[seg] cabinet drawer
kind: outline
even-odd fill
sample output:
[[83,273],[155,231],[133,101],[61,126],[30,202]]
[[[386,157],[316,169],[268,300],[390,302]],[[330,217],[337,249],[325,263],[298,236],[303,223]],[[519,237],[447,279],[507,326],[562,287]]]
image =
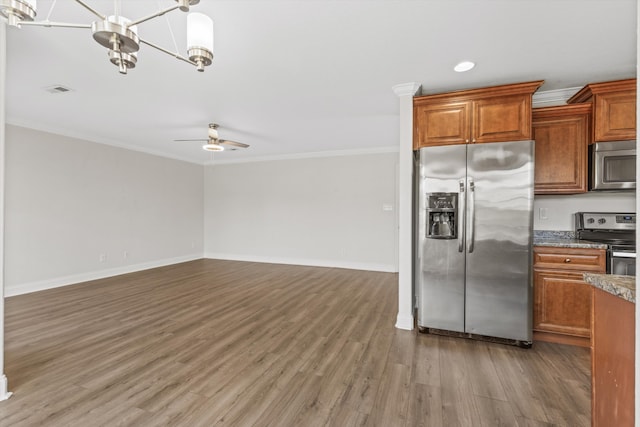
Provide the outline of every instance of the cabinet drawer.
[[602,249],[583,249],[567,248],[545,247],[534,247],[534,268],[539,269],[570,270],[574,270],[605,273],[606,269],[606,250]]

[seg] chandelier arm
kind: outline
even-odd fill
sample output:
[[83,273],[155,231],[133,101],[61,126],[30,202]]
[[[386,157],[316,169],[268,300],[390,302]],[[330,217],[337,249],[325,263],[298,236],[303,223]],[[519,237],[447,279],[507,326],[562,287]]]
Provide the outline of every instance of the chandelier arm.
[[199,66],[198,65],[197,63],[186,58],[177,53],[170,51],[144,39],[140,38],[139,40],[140,42],[156,49],[171,56],[195,66]]
[[57,22],[51,21],[45,20],[47,21],[20,21],[19,26],[29,26],[52,27],[76,28],[91,29],[91,24],[79,24],[73,23]]
[[177,9],[181,6],[177,4],[177,5],[172,6],[145,17],[138,19],[127,24],[127,28],[141,23],[163,15],[167,13]]
[[44,20],[49,21],[50,18],[56,4],[56,0],[53,1],[46,18],[46,19]]
[[84,7],[92,13],[98,17],[102,20],[106,20],[106,16],[103,15],[98,12],[83,1],[81,0],[74,0],[78,3]]

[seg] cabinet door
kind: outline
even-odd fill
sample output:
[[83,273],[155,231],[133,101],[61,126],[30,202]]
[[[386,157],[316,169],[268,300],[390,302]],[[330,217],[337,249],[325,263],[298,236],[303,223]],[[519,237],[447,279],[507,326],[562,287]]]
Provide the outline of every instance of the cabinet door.
[[635,91],[622,91],[620,92],[603,93],[595,96],[594,113],[595,111],[594,124],[594,137],[595,141],[605,141],[628,140],[636,139],[636,100]]
[[[533,138],[536,142],[535,157],[535,194],[574,194],[586,192],[588,180],[587,163],[590,123],[590,106],[574,105],[565,107],[552,107],[533,110]],[[582,111],[575,113],[570,112],[576,107]]]
[[600,289],[594,289],[593,307],[592,368],[592,426],[597,427],[615,426],[620,427],[634,425],[634,372],[635,326],[635,304],[608,293]]
[[472,132],[472,142],[477,143],[525,140],[531,139],[531,95],[511,95],[509,96],[497,96],[473,101]]
[[470,102],[442,102],[440,103],[430,103],[426,105],[417,105],[415,109],[414,124],[415,122],[414,149],[429,146],[461,144],[465,144],[469,140]]
[[592,287],[584,282],[582,278],[582,273],[576,273],[545,271],[534,271],[534,323],[533,330],[558,333],[582,337],[589,337],[591,324],[591,305]]

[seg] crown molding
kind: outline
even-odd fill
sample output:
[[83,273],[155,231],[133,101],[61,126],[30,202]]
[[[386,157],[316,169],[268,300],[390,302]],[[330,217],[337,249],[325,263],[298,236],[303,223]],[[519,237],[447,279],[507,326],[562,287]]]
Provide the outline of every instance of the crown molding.
[[533,108],[541,107],[562,105],[566,104],[567,100],[569,99],[583,87],[572,87],[570,88],[560,89],[545,91],[537,92],[533,94],[532,102]]
[[395,85],[391,88],[398,97],[409,96],[414,96],[420,92],[421,88],[421,84],[413,82],[404,83]]
[[227,164],[250,163],[285,160],[308,159],[313,158],[336,157],[346,156],[376,154],[395,153],[399,151],[398,146],[387,146],[388,147],[346,150],[340,150],[316,152],[267,156],[252,157],[246,158],[233,159],[215,160],[206,162],[204,166],[209,166]]
[[61,136],[115,147],[132,151],[139,152],[169,159],[182,161],[202,166],[206,162],[202,161],[197,161],[184,157],[168,154],[162,151],[149,149],[128,145],[118,141],[90,136],[60,128],[54,128],[43,126],[33,125],[33,123],[24,122],[13,118],[6,118],[6,124],[14,126]]

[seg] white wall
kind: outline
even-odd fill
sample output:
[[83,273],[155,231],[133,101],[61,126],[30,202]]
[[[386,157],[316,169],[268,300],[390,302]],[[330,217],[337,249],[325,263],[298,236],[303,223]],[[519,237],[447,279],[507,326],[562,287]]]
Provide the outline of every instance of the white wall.
[[[390,271],[397,271],[396,169],[398,153],[381,153],[215,165],[205,167],[205,256],[209,258],[230,259]],[[385,204],[392,206],[393,211],[382,211]]]
[[[609,211],[626,212],[636,212],[636,197],[634,192],[591,192],[582,194],[562,196],[536,196],[534,202],[534,230],[551,230],[572,231],[575,229],[574,224],[574,218],[573,214],[576,212],[605,212]],[[540,218],[545,214],[544,209],[546,209],[546,213],[547,219]]]
[[[13,126],[7,126],[6,152],[5,290],[8,296],[202,257],[203,247],[203,166]],[[107,258],[101,262],[100,254]]]

